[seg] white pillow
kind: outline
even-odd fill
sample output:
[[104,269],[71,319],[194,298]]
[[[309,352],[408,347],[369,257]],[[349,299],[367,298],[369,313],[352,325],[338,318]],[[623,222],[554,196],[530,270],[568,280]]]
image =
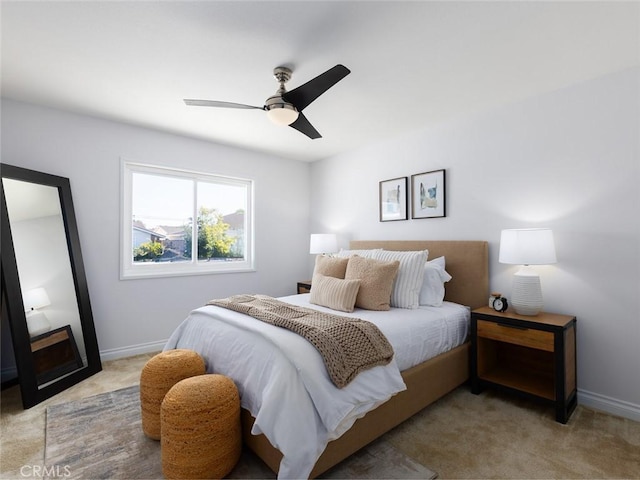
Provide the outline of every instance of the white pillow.
[[379,249],[367,249],[355,250],[341,249],[335,256],[343,258],[347,258],[352,256],[357,255],[364,258],[375,258],[374,255],[376,252],[383,251],[380,247]]
[[424,273],[423,282],[419,296],[419,304],[426,306],[442,306],[445,294],[445,290],[444,283],[449,281],[452,277],[445,269],[445,257],[439,257],[435,259],[427,262],[424,267]]
[[414,309],[419,307],[419,296],[424,276],[424,267],[427,260],[428,250],[416,251],[394,251],[382,250],[374,253],[374,259],[388,262],[396,260],[400,262],[398,273],[394,282],[391,298],[391,307]]

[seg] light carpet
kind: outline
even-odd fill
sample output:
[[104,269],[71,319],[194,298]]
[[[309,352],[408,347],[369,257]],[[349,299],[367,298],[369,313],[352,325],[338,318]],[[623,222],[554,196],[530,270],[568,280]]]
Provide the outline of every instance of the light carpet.
[[[47,471],[58,471],[67,478],[116,479],[162,479],[160,442],[147,438],[142,432],[138,386],[133,386],[75,401],[49,406],[46,413],[45,460]],[[323,477],[336,479],[375,478],[431,479],[438,477],[435,472],[408,457],[384,440],[378,440],[327,472]],[[275,478],[275,474],[258,458],[251,452],[245,451],[229,478]]]

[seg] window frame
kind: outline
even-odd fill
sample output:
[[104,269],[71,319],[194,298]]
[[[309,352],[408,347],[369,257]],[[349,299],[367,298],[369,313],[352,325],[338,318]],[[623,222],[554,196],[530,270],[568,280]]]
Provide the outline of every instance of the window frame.
[[[122,158],[121,163],[120,266],[120,280],[132,279],[229,273],[250,272],[255,271],[254,260],[254,180],[209,173],[199,172],[178,168],[147,164],[129,160]],[[145,173],[173,178],[190,179],[196,183],[193,194],[194,218],[197,218],[197,182],[201,181],[213,183],[221,183],[247,187],[247,207],[245,213],[245,257],[243,261],[223,262],[208,262],[198,261],[196,252],[197,242],[192,242],[192,260],[183,262],[162,262],[134,263],[133,258],[133,204],[133,173]],[[198,238],[196,233],[192,238]]]

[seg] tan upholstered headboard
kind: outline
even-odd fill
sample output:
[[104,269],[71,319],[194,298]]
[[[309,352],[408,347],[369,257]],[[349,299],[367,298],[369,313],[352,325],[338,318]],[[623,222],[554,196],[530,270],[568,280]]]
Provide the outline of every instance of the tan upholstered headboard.
[[435,240],[431,241],[395,240],[354,240],[350,242],[350,249],[366,249],[381,248],[400,251],[429,250],[428,259],[433,259],[445,255],[447,272],[452,276],[452,280],[445,284],[445,300],[477,308],[486,304],[489,296],[488,242],[482,241]]

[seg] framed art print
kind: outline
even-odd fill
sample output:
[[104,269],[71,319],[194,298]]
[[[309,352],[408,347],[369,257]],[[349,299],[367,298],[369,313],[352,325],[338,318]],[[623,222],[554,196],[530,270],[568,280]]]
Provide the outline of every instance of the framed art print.
[[379,203],[380,221],[383,222],[387,221],[406,220],[408,219],[407,185],[408,181],[407,177],[402,177],[398,178],[379,182]]
[[411,180],[412,197],[411,201],[412,219],[446,217],[445,176],[445,170],[443,169],[412,175]]

